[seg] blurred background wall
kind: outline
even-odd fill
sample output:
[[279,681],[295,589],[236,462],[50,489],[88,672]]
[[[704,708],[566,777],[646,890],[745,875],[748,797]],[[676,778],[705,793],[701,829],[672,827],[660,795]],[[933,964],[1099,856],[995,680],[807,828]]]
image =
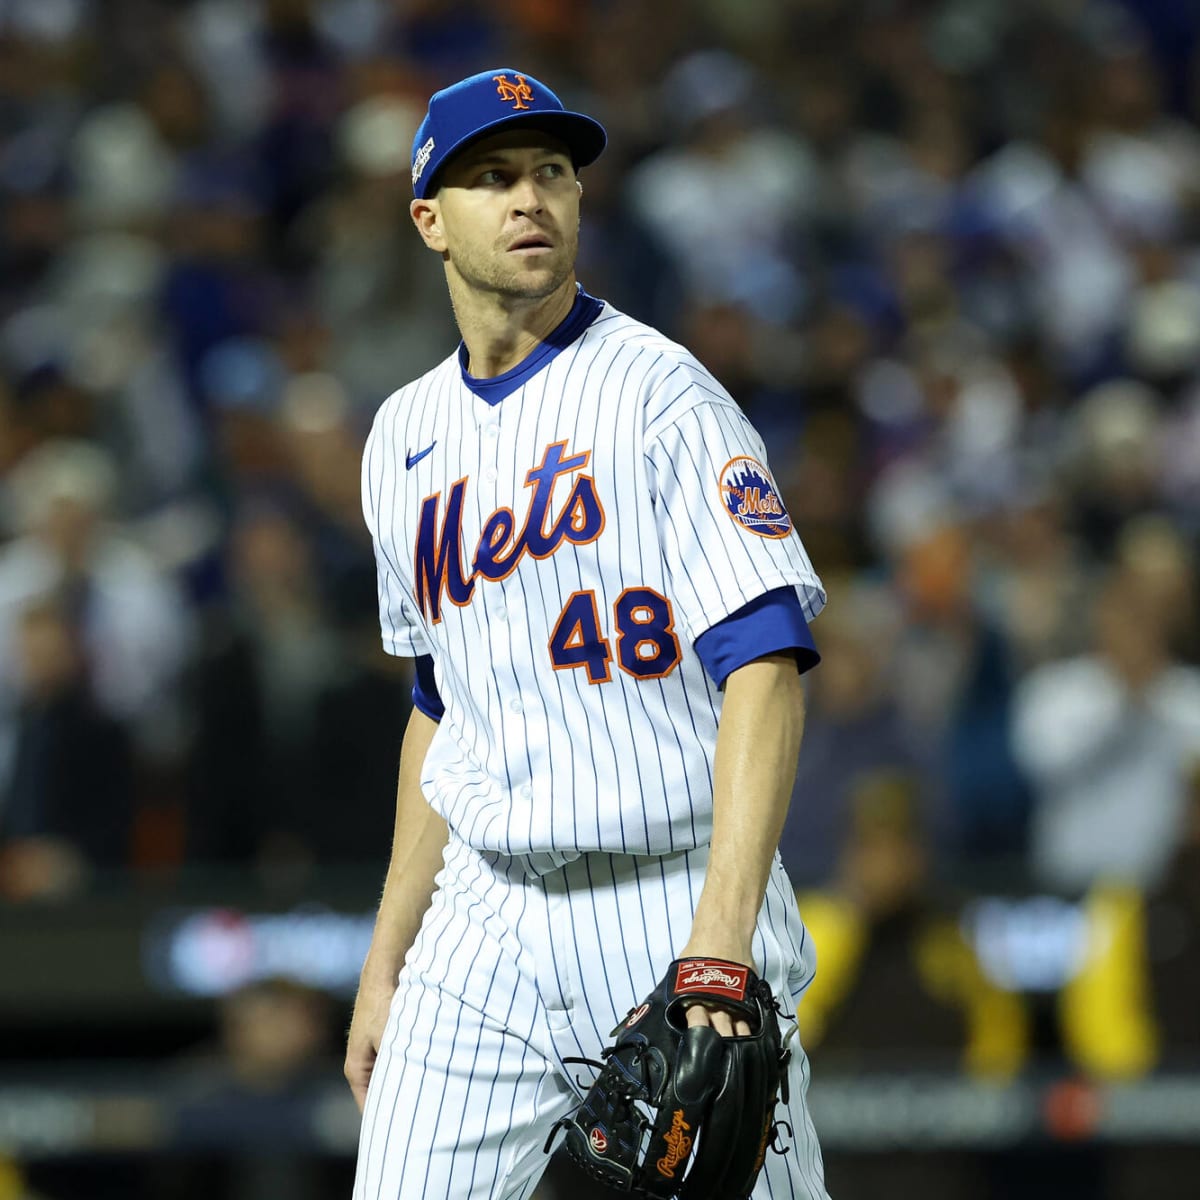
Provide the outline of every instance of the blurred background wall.
[[[443,358],[456,343],[439,264],[408,228],[408,149],[430,90],[499,63],[531,71],[608,125],[610,149],[586,174],[580,278],[587,288],[692,346],[761,428],[791,511],[829,588],[805,745],[783,850],[823,967],[798,1016],[815,1064],[812,1098],[833,1197],[1182,1199],[1200,1189],[1200,136],[1200,10],[1192,0],[19,0],[1,0],[0,57],[0,1199],[57,1200],[348,1196],[357,1116],[338,1072],[341,1040],[389,846],[394,772],[411,679],[379,650],[371,548],[358,511],[358,455],[373,413],[388,393]],[[557,1165],[541,1195],[587,1194]]]

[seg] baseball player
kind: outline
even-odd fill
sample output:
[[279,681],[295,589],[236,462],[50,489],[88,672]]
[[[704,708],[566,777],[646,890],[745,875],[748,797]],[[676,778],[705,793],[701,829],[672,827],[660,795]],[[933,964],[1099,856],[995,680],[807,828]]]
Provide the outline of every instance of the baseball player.
[[[825,595],[782,503],[759,437],[726,392],[687,350],[583,291],[574,277],[582,188],[577,174],[604,150],[606,131],[531,76],[509,68],[482,72],[435,94],[413,144],[411,217],[421,238],[442,260],[462,343],[441,365],[391,395],[379,410],[363,454],[363,509],[375,543],[383,642],[390,653],[415,658],[414,712],[402,740],[392,856],[349,1032],[345,1072],[363,1113],[355,1198],[529,1198],[544,1168],[547,1131],[581,1099],[581,1068],[563,1058],[597,1058],[611,1029],[679,957],[705,956],[753,966],[784,1002],[797,1000],[814,973],[814,958],[776,849],[796,766],[802,723],[802,672],[818,660],[808,628]],[[807,1059],[797,1046],[790,1065],[790,1152],[769,1155],[753,1195],[824,1199],[821,1156],[806,1109]],[[728,1036],[748,1031],[718,1004],[688,1008],[687,1019]]]

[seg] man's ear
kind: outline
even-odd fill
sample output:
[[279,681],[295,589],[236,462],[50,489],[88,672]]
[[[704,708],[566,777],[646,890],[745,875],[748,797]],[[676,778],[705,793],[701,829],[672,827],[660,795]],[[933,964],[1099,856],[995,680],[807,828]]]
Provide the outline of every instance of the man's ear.
[[445,253],[446,245],[441,219],[440,207],[435,197],[415,198],[410,204],[410,215],[422,239],[429,248],[439,253]]

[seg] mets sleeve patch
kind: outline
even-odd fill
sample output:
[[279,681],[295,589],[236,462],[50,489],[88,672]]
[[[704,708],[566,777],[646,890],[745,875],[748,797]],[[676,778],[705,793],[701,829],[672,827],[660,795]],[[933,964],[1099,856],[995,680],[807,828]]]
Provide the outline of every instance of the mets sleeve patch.
[[784,507],[779,491],[766,467],[756,459],[748,456],[738,456],[731,459],[720,472],[719,483],[722,501],[730,517],[746,531],[765,538],[784,538],[792,531],[792,522]]

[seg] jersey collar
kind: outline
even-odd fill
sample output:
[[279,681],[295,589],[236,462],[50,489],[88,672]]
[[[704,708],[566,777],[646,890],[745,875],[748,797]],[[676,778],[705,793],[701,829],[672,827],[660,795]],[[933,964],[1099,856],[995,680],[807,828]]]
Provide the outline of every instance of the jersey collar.
[[575,341],[598,317],[603,307],[603,302],[587,293],[580,287],[572,308],[563,320],[525,359],[505,373],[488,379],[479,379],[470,375],[467,370],[468,355],[465,343],[460,343],[458,355],[462,380],[467,388],[490,405],[495,405],[521,387],[564,349]]

